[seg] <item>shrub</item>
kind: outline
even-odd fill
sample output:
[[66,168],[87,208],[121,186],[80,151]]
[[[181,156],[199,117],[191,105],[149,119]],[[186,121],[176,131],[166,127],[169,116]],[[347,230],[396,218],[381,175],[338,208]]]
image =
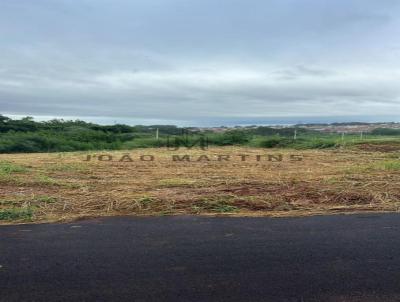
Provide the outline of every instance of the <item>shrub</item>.
[[281,138],[277,137],[278,138],[271,138],[264,140],[260,142],[260,147],[268,148],[281,147],[287,147],[291,145],[293,145],[293,140],[285,138]]
[[33,209],[30,207],[26,208],[16,208],[4,209],[0,209],[0,220],[31,220],[33,215]]

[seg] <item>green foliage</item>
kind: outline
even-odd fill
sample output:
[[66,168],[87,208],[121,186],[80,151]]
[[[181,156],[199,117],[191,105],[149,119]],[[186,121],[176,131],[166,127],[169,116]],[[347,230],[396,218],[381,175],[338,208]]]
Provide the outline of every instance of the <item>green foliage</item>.
[[275,136],[276,137],[272,137],[262,138],[258,137],[252,141],[252,146],[260,147],[265,148],[283,148],[306,149],[318,149],[333,148],[339,146],[340,144],[338,140],[334,138],[317,138],[307,137],[295,139],[292,138]]
[[[0,153],[47,152],[56,152],[102,150],[116,150],[155,147],[187,148],[200,147],[208,144],[212,146],[219,146],[242,145],[266,148],[282,148],[313,149],[334,148],[345,145],[347,146],[367,142],[364,136],[362,140],[359,134],[347,134],[342,138],[340,134],[324,133],[305,129],[300,126],[277,128],[263,126],[230,129],[222,127],[221,132],[201,131],[196,128],[181,128],[172,125],[132,126],[119,124],[113,125],[99,125],[78,120],[72,121],[58,120],[56,119],[44,122],[35,122],[32,118],[28,117],[18,120],[13,120],[0,114]],[[391,129],[381,128],[368,133],[368,140],[374,140],[374,144],[380,142],[392,142],[400,137],[400,129]],[[159,135],[156,140],[156,131]]]
[[38,152],[59,152],[85,150],[104,149],[117,149],[121,146],[121,142],[115,137],[106,134],[100,133],[91,130],[75,131],[51,132],[46,131],[32,132],[10,132],[0,135],[0,153]]
[[213,134],[215,133],[209,134],[207,135],[209,143],[213,145],[223,146],[230,145],[241,145],[246,144],[251,140],[251,136],[247,131],[243,130],[230,130],[223,133]]
[[287,147],[294,144],[294,140],[285,138],[275,137],[273,138],[269,138],[261,141],[259,144],[260,147],[268,148],[281,147]]
[[316,138],[318,139],[307,139],[309,140],[303,139],[297,140],[294,145],[295,148],[300,149],[321,149],[332,148],[340,146],[340,142],[338,140],[332,139],[320,138]]
[[87,170],[87,166],[82,164],[83,163],[67,163],[69,164],[63,163],[55,163],[50,164],[45,166],[45,167],[47,171],[51,171],[51,172],[55,171],[66,172],[83,172]]
[[233,203],[233,197],[231,196],[219,196],[210,199],[206,198],[204,198],[198,201],[192,206],[192,210],[199,213],[200,212],[204,210],[214,212],[221,213],[225,213],[234,212],[238,210],[238,206],[237,208]]
[[167,140],[164,138],[158,140],[154,137],[145,137],[143,138],[139,138],[128,141],[123,143],[122,146],[123,149],[148,148],[155,147],[165,147],[167,144]]
[[400,160],[385,160],[380,162],[363,165],[355,167],[348,168],[344,171],[349,174],[356,173],[364,173],[374,171],[382,172],[391,171],[393,172],[400,171]]
[[16,208],[0,209],[0,220],[31,220],[33,215],[33,211],[32,207],[29,207],[25,208]]
[[[20,120],[13,120],[7,117],[0,115],[0,153],[47,152],[83,151],[92,150],[115,150],[127,148],[151,147],[166,146],[167,144],[166,137],[172,135],[179,135],[187,131],[183,128],[171,125],[131,126],[118,124],[105,126],[93,124],[78,120],[74,121],[54,120],[43,122],[36,122],[30,117],[24,118]],[[160,136],[159,140],[154,139],[157,128]]]
[[34,199],[37,201],[45,203],[55,203],[57,200],[58,199],[52,196],[44,195],[40,195],[42,196],[38,196]]
[[275,128],[263,126],[261,126],[250,130],[250,133],[257,135],[268,136],[276,135],[288,137],[293,137],[295,133],[296,130],[297,134],[297,135],[314,133],[313,134],[317,133],[317,132],[305,129],[306,128],[291,127],[279,128]]
[[154,201],[155,203],[155,199],[149,196],[145,196],[141,197],[134,201],[139,205],[140,208],[146,208],[150,206]]
[[27,171],[28,170],[24,167],[10,162],[5,161],[1,161],[0,164],[0,175],[9,175],[13,173],[19,173]]
[[371,131],[371,134],[376,135],[386,135],[395,136],[399,135],[400,137],[400,129],[382,128],[378,128]]
[[36,182],[40,184],[46,185],[59,186],[60,184],[57,180],[50,177],[46,175],[38,175],[36,179]]
[[386,171],[400,171],[400,160],[396,161],[386,161],[379,164],[378,165],[379,168]]

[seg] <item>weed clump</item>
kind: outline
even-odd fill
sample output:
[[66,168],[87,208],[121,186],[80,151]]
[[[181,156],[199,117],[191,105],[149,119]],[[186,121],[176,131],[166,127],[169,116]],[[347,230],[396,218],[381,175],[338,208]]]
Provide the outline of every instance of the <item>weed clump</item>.
[[20,165],[15,164],[11,162],[5,161],[1,161],[0,164],[0,174],[3,175],[9,175],[13,173],[19,173],[26,172],[27,170],[26,168]]
[[194,204],[191,209],[195,211],[196,212],[207,211],[219,213],[228,213],[235,212],[239,210],[237,206],[233,205],[229,200],[230,199],[222,198],[217,198],[215,199],[202,199]]
[[32,220],[33,214],[33,209],[30,207],[26,208],[17,208],[1,209],[0,212],[0,220],[6,220],[10,221],[11,220]]

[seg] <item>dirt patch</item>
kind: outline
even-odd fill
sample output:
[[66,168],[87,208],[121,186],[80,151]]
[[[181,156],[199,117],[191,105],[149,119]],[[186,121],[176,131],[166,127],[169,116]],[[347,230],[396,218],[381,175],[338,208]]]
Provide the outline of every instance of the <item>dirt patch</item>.
[[363,144],[359,144],[355,147],[359,150],[373,152],[393,152],[400,151],[400,144],[374,144],[367,143]]

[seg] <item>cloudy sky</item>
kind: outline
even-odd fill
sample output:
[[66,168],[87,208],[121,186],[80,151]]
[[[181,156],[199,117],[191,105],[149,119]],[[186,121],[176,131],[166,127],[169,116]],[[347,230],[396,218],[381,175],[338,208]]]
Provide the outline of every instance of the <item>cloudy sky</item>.
[[265,123],[269,121],[360,120],[400,120],[400,1],[396,0],[37,0],[0,0],[0,113],[7,115],[28,115],[43,118],[54,117],[79,118],[107,122],[192,124]]

